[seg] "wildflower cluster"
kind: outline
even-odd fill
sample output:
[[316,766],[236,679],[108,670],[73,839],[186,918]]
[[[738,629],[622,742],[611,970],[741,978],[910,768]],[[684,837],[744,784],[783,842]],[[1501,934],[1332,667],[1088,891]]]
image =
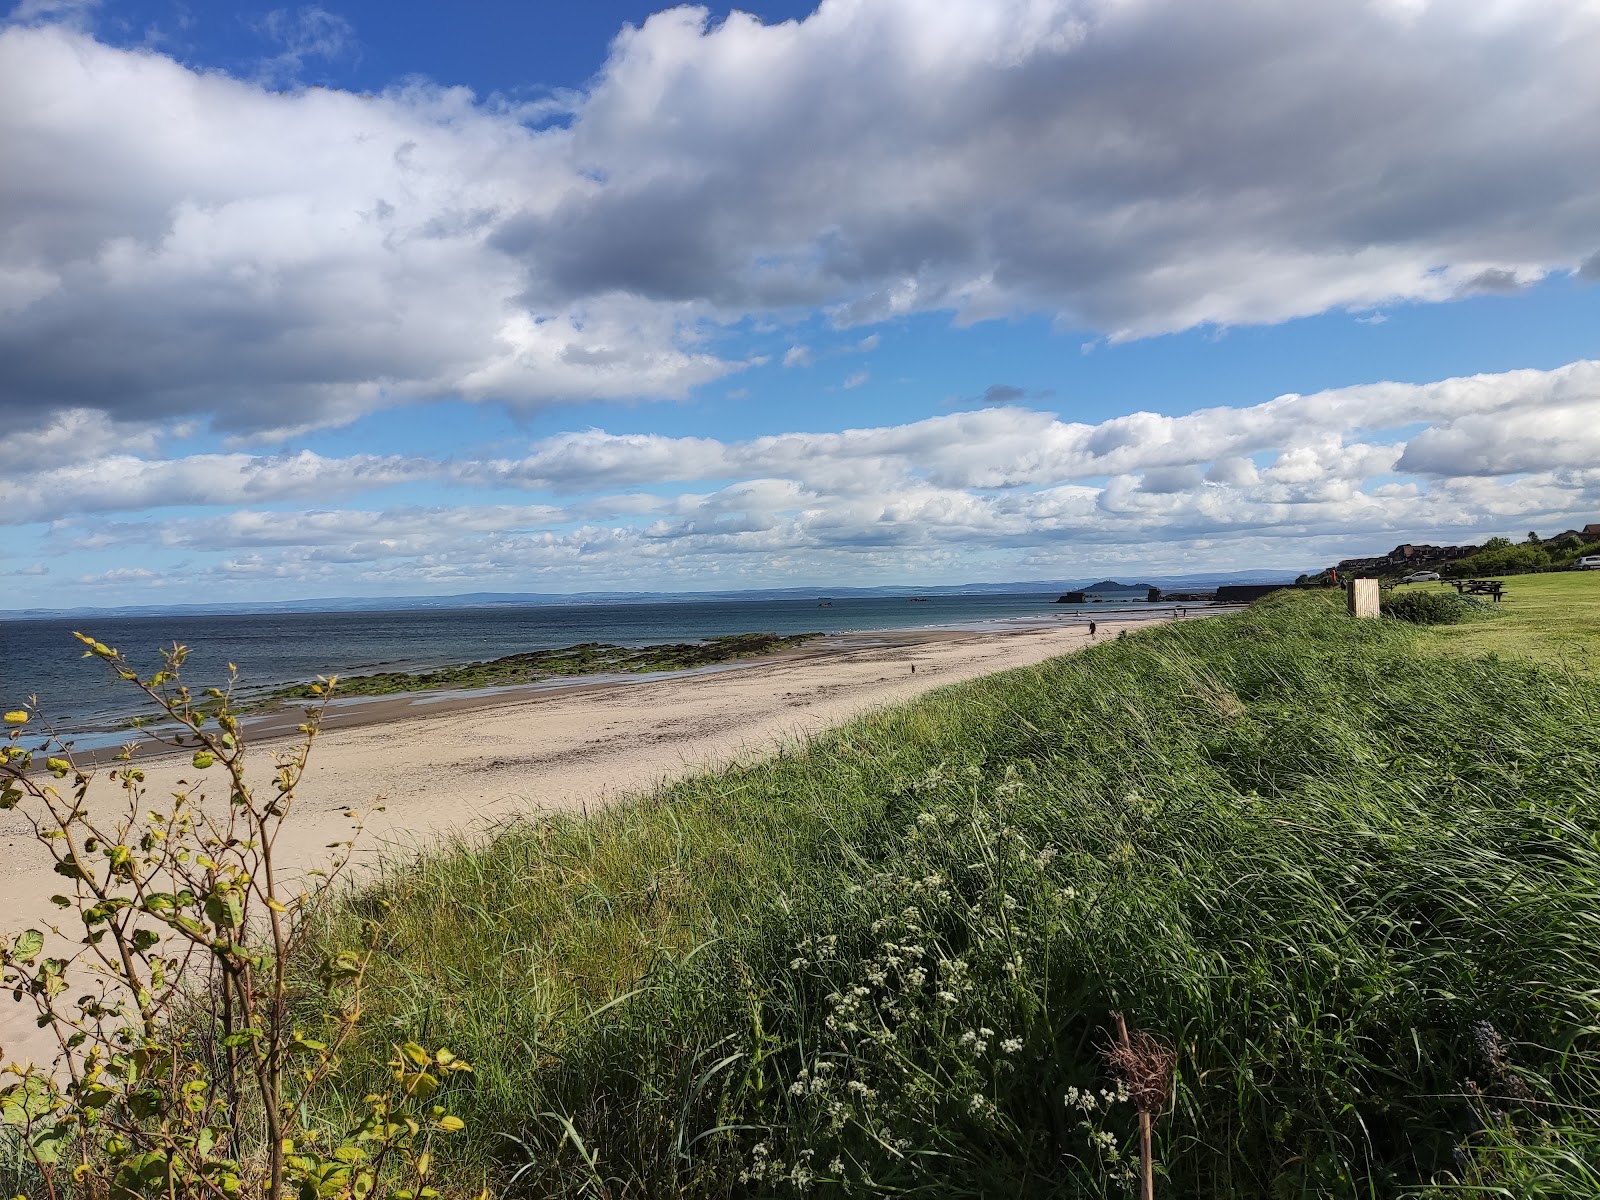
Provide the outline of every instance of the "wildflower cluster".
[[[788,962],[794,1010],[810,1015],[797,1046],[809,1047],[782,1082],[788,1138],[765,1137],[744,1164],[744,1181],[803,1190],[829,1183],[867,1191],[912,1185],[935,1167],[953,1138],[984,1142],[1018,1136],[1007,1114],[1012,1092],[1022,1097],[1053,1064],[1048,1046],[1028,1054],[1035,969],[1062,917],[1060,900],[1078,895],[1055,880],[1064,860],[1061,848],[1010,824],[1004,812],[1022,794],[1019,781],[1004,779],[987,802],[972,800],[972,772],[944,769],[930,772],[906,785],[920,803],[906,822],[893,868],[859,876],[840,890],[843,902],[830,908],[826,927],[795,939]],[[1099,1172],[1119,1154],[1117,1136],[1094,1124],[1072,1156]],[[1032,1092],[1021,1103],[1036,1106]]]

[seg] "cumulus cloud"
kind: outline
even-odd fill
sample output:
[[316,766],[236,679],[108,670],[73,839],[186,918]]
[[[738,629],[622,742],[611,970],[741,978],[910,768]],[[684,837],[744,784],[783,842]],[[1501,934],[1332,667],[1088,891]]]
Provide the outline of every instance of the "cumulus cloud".
[[309,451],[285,455],[205,454],[170,460],[142,458],[127,454],[111,455],[89,462],[0,476],[0,523],[17,524],[56,520],[68,516],[179,506],[237,505],[279,500],[339,497],[436,473],[437,464],[391,456],[360,455],[343,458],[326,458]]
[[374,98],[322,89],[280,94],[215,73],[199,74],[153,52],[111,49],[60,26],[0,29],[0,138],[7,156],[0,197],[0,416],[18,425],[60,409],[99,408],[129,420],[206,413],[225,431],[283,433],[340,422],[383,405],[454,394],[524,405],[551,400],[677,395],[733,369],[682,338],[683,319],[672,306],[620,297],[555,302],[529,294],[525,267],[490,245],[503,214],[551,203],[581,182],[562,161],[559,132],[533,134],[510,116],[476,105],[466,91],[415,86]]
[[[904,425],[770,436],[737,442],[643,434],[612,435],[597,429],[545,439],[524,459],[465,464],[457,469],[466,480],[578,492],[605,487],[758,475],[798,477],[833,490],[878,487],[915,477],[950,488],[1015,488],[1210,464],[1215,482],[1253,483],[1256,469],[1249,456],[1270,451],[1278,456],[1265,475],[1281,482],[1298,482],[1336,472],[1355,479],[1389,471],[1442,476],[1502,473],[1480,468],[1479,443],[1536,428],[1547,413],[1557,423],[1545,441],[1570,443],[1541,463],[1535,450],[1524,450],[1514,471],[1595,461],[1595,439],[1600,439],[1600,361],[1583,360],[1551,371],[1525,370],[1416,384],[1384,382],[1281,397],[1253,406],[1204,408],[1178,418],[1141,411],[1094,424],[1063,421],[1053,414],[1009,406],[948,414]],[[1358,436],[1418,426],[1428,427],[1410,443],[1366,445]]]
[[[554,588],[768,582],[796,572],[837,579],[866,564],[915,576],[945,568],[976,572],[998,554],[1017,565],[1045,553],[1141,557],[1141,562],[1216,566],[1190,557],[1207,549],[1237,562],[1240,547],[1280,546],[1277,554],[1340,555],[1395,537],[1464,540],[1487,532],[1577,524],[1600,516],[1600,364],[1584,361],[1549,371],[1518,371],[1416,384],[1378,383],[1167,417],[1141,412],[1090,425],[1015,406],[993,406],[897,425],[730,440],[582,431],[541,439],[520,459],[444,461],[363,456],[196,455],[170,460],[115,455],[101,471],[81,464],[17,471],[0,484],[0,511],[11,521],[57,520],[48,538],[52,549],[149,545],[185,555],[227,556],[205,568],[226,579],[276,579],[345,587],[543,582]],[[331,507],[328,499],[426,479],[464,501],[420,507]],[[162,505],[242,506],[242,511],[117,523],[73,517]],[[524,504],[481,503],[481,495],[511,489],[553,493]],[[299,500],[317,507],[277,512],[264,504]]]
[[36,470],[44,466],[61,466],[91,462],[113,454],[148,453],[158,445],[160,430],[149,422],[117,422],[102,411],[86,408],[57,410],[43,423],[24,429],[10,431],[0,439],[0,467],[9,471]]
[[[608,183],[528,223],[528,238],[551,252],[539,265],[555,287],[579,295],[619,287],[670,300],[692,293],[731,307],[831,303],[845,323],[942,306],[970,320],[1027,307],[1122,337],[1216,323],[1272,321],[1336,306],[1365,307],[1387,299],[1433,299],[1574,265],[1591,251],[1600,176],[1593,59],[1600,50],[1600,14],[1582,0],[1548,0],[1486,9],[1472,0],[1440,0],[1402,18],[1392,6],[1325,0],[1268,8],[1243,0],[918,3],[827,0],[809,20],[768,27],[742,14],[708,27],[704,10],[676,8],[623,35],[572,125],[574,155]],[[662,269],[683,259],[696,264],[691,278]],[[634,230],[627,254],[604,251]]]
[[[937,308],[968,322],[1026,310],[1117,338],[1526,286],[1557,269],[1593,274],[1600,187],[1600,15],[1589,0],[1435,0],[1431,4],[1153,0],[825,0],[809,19],[768,26],[739,12],[714,25],[703,8],[675,8],[621,32],[596,78],[555,127],[455,88],[410,84],[373,97],[327,89],[286,91],[187,68],[155,52],[107,47],[56,18],[85,6],[26,0],[0,38],[0,414],[14,424],[62,409],[100,408],[132,421],[202,413],[230,432],[282,435],[399,402],[458,395],[524,407],[555,401],[678,395],[739,368],[705,339],[722,321],[823,307],[843,326]],[[345,34],[306,9],[278,19],[287,55],[341,53]]]

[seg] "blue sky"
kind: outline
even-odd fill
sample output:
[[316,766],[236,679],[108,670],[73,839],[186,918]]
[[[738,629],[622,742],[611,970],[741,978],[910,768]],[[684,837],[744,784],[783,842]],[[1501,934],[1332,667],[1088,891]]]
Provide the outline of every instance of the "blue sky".
[[0,29],[0,608],[506,590],[672,589],[1057,578],[1275,567],[1298,571],[1407,540],[1465,541],[1600,520],[1600,14],[1581,0],[1318,0],[1272,9],[1244,0],[852,0],[655,11],[649,4],[333,3],[298,7],[22,0]]

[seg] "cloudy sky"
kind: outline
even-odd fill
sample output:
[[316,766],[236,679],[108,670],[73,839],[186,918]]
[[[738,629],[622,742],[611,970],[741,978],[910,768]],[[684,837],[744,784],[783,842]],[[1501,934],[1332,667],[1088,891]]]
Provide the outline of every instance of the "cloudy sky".
[[141,0],[21,0],[0,25],[0,608],[500,590],[670,589],[1057,578],[1273,567],[1298,571],[1409,539],[1463,541],[1600,520],[1600,5],[1588,0],[756,0],[749,12],[624,1],[338,0],[305,8]]

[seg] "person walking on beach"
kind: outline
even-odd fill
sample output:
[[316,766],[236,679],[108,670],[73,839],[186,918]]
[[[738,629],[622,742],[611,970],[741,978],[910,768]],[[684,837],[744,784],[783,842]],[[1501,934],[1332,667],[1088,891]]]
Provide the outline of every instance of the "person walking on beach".
[[1097,623],[1092,620],[1089,623],[1089,631],[1092,638],[1096,636],[1097,628]]

